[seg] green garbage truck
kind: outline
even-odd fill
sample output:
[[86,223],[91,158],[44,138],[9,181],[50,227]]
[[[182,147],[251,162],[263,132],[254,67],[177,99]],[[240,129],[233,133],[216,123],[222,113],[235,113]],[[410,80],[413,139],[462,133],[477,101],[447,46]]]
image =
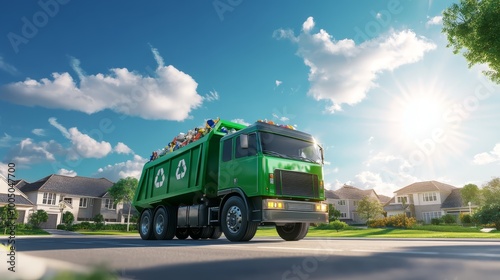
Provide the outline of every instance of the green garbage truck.
[[294,129],[289,126],[280,126],[267,122],[259,121],[248,126],[224,120],[217,120],[194,141],[171,150],[159,157],[155,157],[145,164],[132,204],[139,212],[138,228],[141,238],[145,240],[164,239],[185,239],[189,237],[195,239],[218,239],[222,234],[230,241],[247,241],[253,238],[259,225],[268,226],[275,226],[280,237],[288,241],[300,240],[306,236],[310,223],[323,223],[328,221],[323,178],[323,150],[311,135]]

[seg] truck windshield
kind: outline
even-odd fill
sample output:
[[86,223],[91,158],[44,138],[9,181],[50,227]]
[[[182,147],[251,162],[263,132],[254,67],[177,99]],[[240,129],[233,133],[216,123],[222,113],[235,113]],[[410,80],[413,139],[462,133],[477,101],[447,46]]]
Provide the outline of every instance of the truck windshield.
[[260,132],[260,142],[262,146],[262,153],[279,157],[295,159],[322,164],[322,154],[320,146],[316,143],[298,139],[270,133],[264,132]]

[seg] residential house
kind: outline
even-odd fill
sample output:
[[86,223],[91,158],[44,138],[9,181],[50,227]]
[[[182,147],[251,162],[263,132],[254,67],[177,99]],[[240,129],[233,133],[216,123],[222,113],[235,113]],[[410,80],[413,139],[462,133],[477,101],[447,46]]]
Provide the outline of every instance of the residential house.
[[473,212],[478,206],[472,203],[463,201],[461,194],[461,188],[456,188],[458,189],[453,189],[449,196],[445,199],[441,206],[442,211],[446,214],[457,216],[457,221],[459,221],[458,217],[462,214],[472,214]]
[[35,206],[31,209],[34,211],[41,209],[45,210],[49,216],[49,220],[41,225],[44,228],[55,228],[57,224],[61,223],[62,217],[62,213],[68,211],[72,212],[77,221],[91,221],[95,215],[102,214],[105,220],[111,222],[116,222],[124,219],[118,214],[123,207],[123,204],[116,205],[111,198],[107,195],[107,191],[114,183],[104,178],[71,177],[53,174],[32,183],[23,184],[19,188]]
[[343,185],[340,189],[332,191],[327,189],[326,194],[326,199],[328,204],[334,205],[335,209],[339,210],[341,214],[340,220],[345,222],[349,224],[363,224],[367,221],[358,216],[356,209],[358,204],[360,200],[367,196],[371,197],[377,200],[382,203],[384,203],[380,201],[387,201],[388,197],[384,196],[380,196],[372,189],[364,190],[348,185]]
[[[394,197],[384,206],[384,210],[387,212],[387,216],[394,216],[394,215],[406,213],[407,216],[413,217],[426,223],[430,223],[432,218],[439,218],[447,212],[443,208],[443,204],[452,193],[454,194],[454,199],[458,193],[459,194],[456,187],[436,181],[425,181],[411,184],[394,192]],[[445,204],[451,207],[450,212],[455,208],[455,199],[452,202],[451,197],[449,203]]]
[[9,184],[6,178],[0,174],[0,207],[2,207],[10,204],[10,205],[15,207],[19,214],[16,223],[25,223],[27,222],[29,210],[33,208],[34,204],[29,200],[27,196],[18,189],[18,186],[23,186],[26,182],[22,180],[13,182],[15,184]]

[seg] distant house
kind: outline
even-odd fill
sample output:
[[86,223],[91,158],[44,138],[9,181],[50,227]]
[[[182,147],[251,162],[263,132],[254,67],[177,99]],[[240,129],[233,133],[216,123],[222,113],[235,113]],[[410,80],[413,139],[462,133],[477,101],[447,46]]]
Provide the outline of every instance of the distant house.
[[356,209],[358,204],[360,200],[367,196],[371,197],[377,200],[382,204],[389,199],[387,196],[380,196],[372,189],[364,190],[348,185],[343,185],[340,189],[332,191],[327,189],[326,194],[326,199],[328,204],[332,204],[335,208],[341,212],[340,220],[345,222],[349,224],[363,224],[367,221],[358,216]]
[[[0,207],[7,205],[12,201],[11,205],[14,205],[19,214],[16,223],[25,223],[27,222],[29,210],[33,208],[34,204],[29,200],[27,196],[18,189],[18,186],[21,186],[27,182],[23,181],[16,181],[13,186],[8,184],[8,180],[4,176],[0,175]],[[13,196],[11,195],[9,198],[9,194],[15,194]]]
[[32,212],[42,209],[49,214],[49,220],[41,225],[44,228],[55,228],[57,224],[61,223],[61,212],[71,211],[75,217],[76,221],[91,221],[95,215],[102,214],[105,220],[109,222],[124,222],[124,216],[120,214],[124,204],[116,204],[106,192],[114,183],[104,178],[71,177],[53,174],[32,183],[24,183],[18,187],[33,204]]
[[430,223],[432,218],[438,218],[447,213],[454,213],[456,214],[465,209],[461,201],[459,189],[450,185],[435,181],[425,181],[411,184],[394,192],[394,197],[384,206],[384,210],[387,212],[387,216],[392,216],[405,213],[408,216],[413,217],[426,223]]
[[453,190],[452,191],[442,204],[441,207],[445,214],[449,214],[454,215],[458,217],[461,214],[472,214],[472,213],[477,207],[478,206],[472,203],[469,206],[469,202],[464,202],[462,199],[461,192],[462,188],[458,188]]

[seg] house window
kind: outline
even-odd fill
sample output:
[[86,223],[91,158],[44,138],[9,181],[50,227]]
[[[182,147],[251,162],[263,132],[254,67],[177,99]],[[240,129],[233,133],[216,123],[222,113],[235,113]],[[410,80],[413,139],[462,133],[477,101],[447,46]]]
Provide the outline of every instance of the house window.
[[434,192],[430,193],[424,193],[423,196],[423,201],[428,202],[437,201],[437,194]]
[[54,193],[44,193],[43,196],[42,204],[53,205],[57,204],[56,203],[56,194]]
[[86,198],[80,198],[79,207],[82,208],[87,208],[88,203],[88,199]]
[[426,223],[430,223],[433,218],[440,218],[442,215],[441,211],[435,211],[431,212],[424,212],[422,213],[424,222]]
[[344,200],[339,200],[338,203],[338,205],[346,205],[346,201]]
[[112,199],[105,199],[105,208],[106,208],[110,210],[114,210],[116,209],[116,205],[114,204]]
[[64,198],[64,202],[67,204],[72,205],[72,198]]
[[407,203],[408,201],[408,197],[406,196],[398,196],[397,199],[397,203],[401,204],[403,203]]
[[341,212],[340,218],[347,218],[347,213],[343,212]]
[[353,201],[353,205],[356,206],[358,205],[358,201]]

